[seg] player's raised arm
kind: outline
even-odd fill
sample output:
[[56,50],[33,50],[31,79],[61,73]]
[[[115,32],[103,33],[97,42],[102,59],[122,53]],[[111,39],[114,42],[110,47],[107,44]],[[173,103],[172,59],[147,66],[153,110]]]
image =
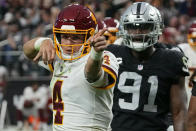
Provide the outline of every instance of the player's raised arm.
[[46,63],[50,63],[54,60],[55,56],[55,48],[53,47],[53,43],[52,39],[45,37],[37,37],[39,38],[35,38],[25,43],[23,47],[24,54],[31,60],[35,61],[33,62],[38,62],[40,58]]
[[90,39],[92,47],[91,50],[90,55],[88,59],[87,63],[85,67],[85,73],[86,77],[89,82],[94,82],[99,79],[103,72],[102,71],[101,67],[103,59],[103,52],[105,48],[106,50],[107,44],[105,37],[103,36],[104,32],[108,29],[104,28],[104,29],[99,31],[95,36]]

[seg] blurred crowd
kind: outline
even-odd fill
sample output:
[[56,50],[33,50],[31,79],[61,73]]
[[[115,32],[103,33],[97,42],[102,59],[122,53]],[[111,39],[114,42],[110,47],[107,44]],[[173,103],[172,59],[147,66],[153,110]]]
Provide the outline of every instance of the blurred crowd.
[[165,28],[161,37],[160,41],[168,44],[172,44],[176,45],[180,43],[186,43],[187,41],[186,37],[189,26],[192,20],[196,18],[196,0],[0,0],[0,65],[4,66],[7,68],[9,76],[13,77],[22,76],[46,76],[50,75],[49,72],[44,69],[37,67],[37,65],[27,61],[25,57],[22,53],[22,48],[24,43],[30,39],[39,36],[52,36],[52,28],[55,21],[57,15],[62,8],[70,3],[74,2],[78,2],[87,6],[94,11],[97,18],[102,20],[106,17],[111,17],[119,20],[122,13],[126,8],[134,2],[139,1],[145,1],[150,3],[155,6],[161,11],[164,21]]

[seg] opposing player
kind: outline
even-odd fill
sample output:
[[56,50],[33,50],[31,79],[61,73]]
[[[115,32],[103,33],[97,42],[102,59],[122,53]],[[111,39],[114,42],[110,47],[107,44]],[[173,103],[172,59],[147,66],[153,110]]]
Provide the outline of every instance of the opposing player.
[[107,28],[107,30],[104,34],[104,35],[106,38],[108,44],[113,44],[114,42],[117,38],[117,36],[116,36],[118,31],[119,25],[120,25],[118,20],[110,17],[107,17],[103,20]]
[[112,44],[108,48],[108,50],[114,53],[118,60],[120,65],[116,86],[114,89],[114,104],[113,109],[114,117],[111,125],[113,131],[166,131],[168,127],[168,112],[171,110],[173,117],[175,131],[185,131],[186,115],[187,111],[186,106],[186,93],[184,85],[185,76],[189,75],[187,67],[187,59],[181,52],[162,48],[157,48],[153,45],[157,44],[158,39],[162,32],[163,24],[160,12],[154,7],[144,2],[138,2],[132,4],[125,12],[122,16],[123,36],[124,46],[120,46]]
[[187,37],[188,43],[189,44],[180,44],[179,46],[183,51],[185,55],[189,58],[189,62],[188,64],[190,75],[191,73],[190,77],[187,77],[186,80],[186,89],[188,96],[189,109],[188,112],[188,123],[187,121],[188,127],[188,131],[195,131],[196,129],[196,95],[196,59],[195,61],[196,55],[196,21],[193,21],[193,22],[190,27],[188,33]]
[[[97,21],[93,13],[86,7],[76,4],[72,4],[63,9],[59,14],[57,18],[53,29],[54,35],[54,42],[55,48],[53,47],[52,40],[47,38],[36,38],[24,44],[24,52],[26,56],[32,60],[37,61],[41,58],[45,64],[38,62],[39,63],[47,68],[49,66],[52,71],[53,69],[53,76],[50,85],[53,92],[53,130],[82,130],[86,131],[99,130],[110,130],[110,124],[112,120],[113,89],[116,82],[116,78],[118,70],[118,64],[114,55],[108,51],[104,51],[107,45],[105,38],[103,35],[106,29],[100,31],[94,36],[97,26]],[[57,56],[55,58],[55,50]]]
[[[182,49],[185,55],[186,56],[187,56],[189,60],[188,65],[189,70],[190,74],[190,76],[191,76],[196,69],[196,58],[195,60],[196,56],[196,21],[194,21],[189,28],[187,38],[188,43],[179,44],[178,46]],[[188,103],[189,103],[191,95],[192,85],[193,87],[191,80],[190,82],[190,78],[191,77],[186,77],[186,82],[185,80],[186,86],[185,85],[188,98]]]

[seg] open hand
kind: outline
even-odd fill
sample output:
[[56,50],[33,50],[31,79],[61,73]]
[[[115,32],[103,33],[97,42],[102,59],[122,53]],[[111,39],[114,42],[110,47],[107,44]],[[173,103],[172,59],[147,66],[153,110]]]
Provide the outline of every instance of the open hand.
[[44,61],[44,64],[48,64],[52,63],[56,55],[56,52],[54,47],[53,46],[53,41],[49,39],[45,39],[47,40],[44,40],[40,47],[40,50],[39,51],[33,60],[34,62],[38,62],[40,58]]

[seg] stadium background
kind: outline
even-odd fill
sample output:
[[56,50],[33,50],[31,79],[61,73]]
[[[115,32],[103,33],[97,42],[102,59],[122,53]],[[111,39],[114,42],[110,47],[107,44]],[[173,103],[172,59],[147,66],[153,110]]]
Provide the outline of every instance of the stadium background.
[[[187,39],[186,36],[188,28],[192,21],[196,19],[196,0],[0,0],[0,66],[7,68],[7,81],[5,81],[7,84],[5,90],[5,95],[4,99],[8,101],[7,111],[5,119],[5,127],[8,125],[16,125],[15,113],[15,107],[13,104],[14,96],[17,96],[23,93],[23,89],[34,81],[38,81],[40,85],[41,84],[45,84],[49,86],[50,74],[47,70],[40,68],[35,64],[26,59],[22,51],[23,44],[32,38],[39,36],[47,36],[52,37],[52,27],[58,13],[62,8],[70,3],[74,2],[78,2],[87,6],[93,10],[95,14],[98,19],[102,20],[106,17],[112,17],[119,20],[122,13],[132,2],[139,1],[145,1],[150,3],[155,6],[161,11],[164,21],[165,28],[163,34],[160,38],[160,41],[167,44],[171,44],[176,45],[182,43],[187,43]],[[1,75],[1,69],[0,72]]]

